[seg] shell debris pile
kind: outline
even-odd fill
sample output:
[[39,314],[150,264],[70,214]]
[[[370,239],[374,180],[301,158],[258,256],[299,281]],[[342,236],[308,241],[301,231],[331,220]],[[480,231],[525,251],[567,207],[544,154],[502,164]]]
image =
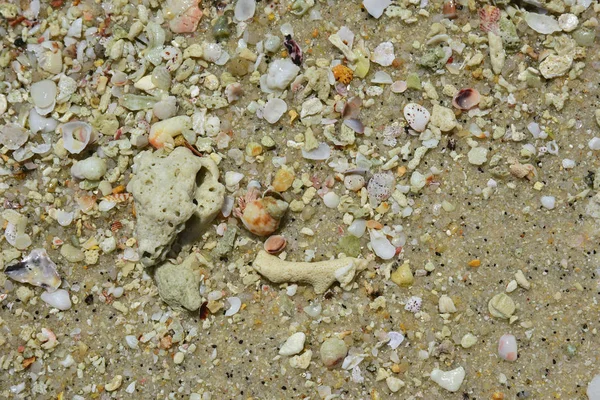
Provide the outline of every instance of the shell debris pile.
[[228,398],[413,399],[600,399],[600,370],[594,359],[598,345],[598,244],[600,240],[600,39],[600,3],[588,0],[467,1],[164,0],[11,0],[0,2],[0,375],[0,398],[108,399],[113,398],[178,398],[201,400]]

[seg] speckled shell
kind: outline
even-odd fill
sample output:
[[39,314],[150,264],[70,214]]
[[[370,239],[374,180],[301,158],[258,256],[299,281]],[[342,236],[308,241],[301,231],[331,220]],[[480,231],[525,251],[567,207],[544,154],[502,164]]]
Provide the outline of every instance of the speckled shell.
[[418,104],[414,103],[408,103],[404,108],[404,116],[410,127],[417,132],[421,132],[425,130],[428,123],[430,119],[430,112],[424,107]]

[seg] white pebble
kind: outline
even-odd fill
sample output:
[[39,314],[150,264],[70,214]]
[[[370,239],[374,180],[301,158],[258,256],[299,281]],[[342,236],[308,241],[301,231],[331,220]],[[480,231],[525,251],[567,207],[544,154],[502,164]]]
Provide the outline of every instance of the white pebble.
[[564,169],[571,169],[575,167],[576,163],[574,160],[570,159],[563,159],[562,161],[562,165]]
[[295,355],[299,353],[303,350],[305,341],[307,336],[302,332],[297,332],[290,336],[284,343],[281,347],[279,351],[279,355],[290,356]]
[[517,357],[517,344],[515,336],[510,334],[504,334],[499,340],[498,349],[498,353],[501,358],[507,361],[516,361]]
[[578,25],[579,21],[577,16],[573,14],[569,13],[565,13],[565,14],[560,15],[558,19],[558,23],[561,29],[565,32],[570,32],[576,29]]
[[273,98],[268,101],[264,107],[263,112],[264,119],[268,122],[272,124],[276,123],[287,110],[287,106],[286,102],[278,98]]
[[137,349],[138,347],[138,340],[136,336],[132,335],[127,335],[125,338],[127,344],[129,348],[133,349]]
[[550,210],[555,208],[555,197],[553,196],[542,196],[541,199],[541,203],[543,207]]
[[400,390],[405,384],[403,381],[395,377],[390,376],[386,378],[386,383],[390,391],[394,393]]
[[54,292],[46,292],[42,293],[41,297],[42,301],[46,302],[49,305],[63,311],[70,309],[72,305],[71,300],[67,291],[63,289],[59,289]]
[[443,371],[437,368],[432,371],[430,375],[430,378],[441,387],[451,392],[455,392],[458,391],[465,377],[465,371],[462,366],[453,370],[447,371]]
[[348,228],[348,232],[354,236],[358,237],[362,237],[366,229],[366,220],[362,219],[357,219],[352,222]]
[[596,375],[595,375],[588,385],[586,392],[587,395],[589,400],[600,400],[600,374]]
[[332,209],[337,207],[340,201],[340,197],[334,192],[329,192],[324,195],[323,199],[325,206]]
[[438,306],[439,312],[443,314],[448,313],[453,313],[457,312],[457,310],[452,299],[448,296],[446,295],[442,295],[439,300]]
[[600,150],[600,138],[597,137],[593,137],[588,143],[589,148],[592,150]]
[[290,59],[279,59],[272,62],[269,66],[268,73],[266,77],[266,84],[270,90],[285,90],[290,83],[295,79],[300,70],[300,68],[294,64]]
[[107,170],[107,165],[105,160],[100,158],[96,156],[93,156],[88,158],[81,161],[75,163],[71,168],[71,175],[78,179],[97,180],[101,179]]

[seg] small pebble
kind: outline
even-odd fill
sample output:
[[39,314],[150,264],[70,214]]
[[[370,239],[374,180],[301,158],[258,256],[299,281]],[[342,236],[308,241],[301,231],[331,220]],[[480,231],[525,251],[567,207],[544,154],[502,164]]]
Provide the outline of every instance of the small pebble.
[[525,276],[522,270],[518,270],[515,274],[515,278],[518,285],[527,290],[530,289],[531,285],[530,283]]
[[347,189],[353,191],[357,191],[363,188],[365,184],[365,178],[361,175],[356,174],[352,174],[350,175],[346,175],[344,178],[344,184]]
[[414,281],[414,277],[408,262],[406,262],[396,269],[391,275],[391,280],[399,286],[410,286]]
[[439,312],[443,314],[448,313],[453,313],[457,312],[457,310],[452,299],[448,296],[446,295],[442,295],[439,300],[438,306]]
[[115,390],[119,389],[122,384],[123,378],[121,375],[116,375],[111,381],[110,383],[106,384],[104,388],[108,392],[117,391]]
[[394,393],[398,392],[405,384],[403,381],[395,377],[391,376],[386,378],[386,383],[390,391]]
[[347,355],[348,349],[344,341],[340,339],[336,338],[329,338],[323,342],[320,348],[320,356],[323,363],[326,367],[331,369],[339,366]]
[[498,352],[499,356],[505,360],[510,361],[516,361],[517,357],[517,344],[515,336],[510,334],[504,334],[499,340],[498,348]]
[[53,292],[45,292],[41,294],[40,298],[49,305],[63,311],[69,310],[72,305],[71,300],[69,294],[65,289],[59,289]]
[[432,371],[430,375],[430,378],[441,387],[451,392],[455,392],[458,391],[465,377],[465,371],[462,366],[453,370],[447,371],[443,371],[437,368]]
[[588,385],[586,392],[587,395],[589,400],[600,400],[600,374],[596,375],[595,375]]
[[173,359],[175,364],[181,364],[184,360],[185,354],[182,352],[177,352],[174,356],[174,358]]
[[477,340],[477,337],[470,333],[467,333],[462,337],[461,342],[461,346],[464,348],[469,348],[476,344]]
[[335,209],[339,204],[340,200],[340,197],[334,192],[329,192],[324,195],[323,200],[324,204],[329,208]]
[[305,341],[307,336],[302,332],[297,332],[290,336],[284,343],[281,347],[279,351],[279,355],[290,356],[295,355],[299,353],[303,350]]
[[541,203],[544,208],[551,210],[555,208],[555,197],[553,196],[542,196],[541,199]]
[[593,137],[593,138],[589,140],[588,145],[591,150],[600,150],[600,138],[596,137]]

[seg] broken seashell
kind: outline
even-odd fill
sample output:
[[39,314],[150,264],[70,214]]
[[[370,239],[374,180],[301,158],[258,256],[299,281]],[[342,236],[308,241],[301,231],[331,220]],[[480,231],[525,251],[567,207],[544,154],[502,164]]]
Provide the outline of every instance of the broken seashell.
[[63,144],[64,148],[71,154],[80,154],[90,142],[92,138],[92,128],[90,124],[80,121],[72,121],[64,124],[58,127],[59,132],[62,132]]
[[302,152],[303,158],[311,160],[325,160],[329,158],[331,154],[331,147],[327,144],[322,142],[316,149],[308,151],[302,148]]
[[265,241],[264,245],[264,249],[270,254],[277,254],[281,252],[286,247],[287,241],[284,236],[278,235],[272,235]]
[[265,105],[263,111],[263,116],[266,121],[272,124],[276,123],[287,110],[287,106],[286,102],[278,98],[273,98],[268,101]]
[[379,19],[382,15],[386,8],[391,5],[392,1],[390,0],[363,0],[363,5],[367,12],[373,17]]
[[9,123],[4,126],[0,132],[0,145],[6,146],[10,150],[16,150],[26,143],[29,137],[28,133],[24,128],[17,124],[13,123]]
[[371,57],[371,61],[372,61],[382,66],[391,66],[395,58],[394,51],[394,47],[392,43],[388,41],[389,42],[384,42],[378,45],[374,50]]
[[235,5],[234,12],[235,19],[238,21],[245,21],[253,17],[255,13],[256,7],[256,0],[238,0]]
[[540,14],[536,13],[528,12],[525,15],[525,20],[530,28],[539,33],[544,34],[551,34],[561,30],[560,26],[558,22],[553,16]]
[[53,293],[61,284],[61,279],[57,271],[56,265],[49,257],[45,249],[35,249],[20,262],[7,266],[4,272],[10,278],[18,282],[27,283],[44,288]]
[[406,91],[408,86],[406,81],[397,81],[393,82],[390,88],[393,93],[402,93]]
[[164,147],[165,145],[169,145],[169,147],[174,147],[174,137],[180,134],[185,130],[191,127],[191,117],[180,115],[182,116],[176,116],[156,123],[152,125],[149,136],[149,141],[152,146],[158,149]]
[[454,107],[458,108],[462,110],[468,110],[478,105],[481,99],[479,92],[476,89],[468,88],[467,89],[463,89],[456,93],[454,97],[452,102]]
[[37,112],[41,115],[44,116],[48,114],[54,110],[55,102],[56,104],[57,87],[56,83],[50,80],[42,80],[32,84],[30,90],[32,100]]
[[55,130],[59,122],[52,118],[46,118],[42,116],[37,112],[35,108],[31,108],[28,119],[29,127],[32,133],[36,133],[40,131],[43,132],[50,132]]
[[424,107],[418,104],[414,103],[408,103],[404,108],[404,116],[410,127],[414,130],[418,132],[423,132],[425,129],[430,119],[430,114],[428,110]]

